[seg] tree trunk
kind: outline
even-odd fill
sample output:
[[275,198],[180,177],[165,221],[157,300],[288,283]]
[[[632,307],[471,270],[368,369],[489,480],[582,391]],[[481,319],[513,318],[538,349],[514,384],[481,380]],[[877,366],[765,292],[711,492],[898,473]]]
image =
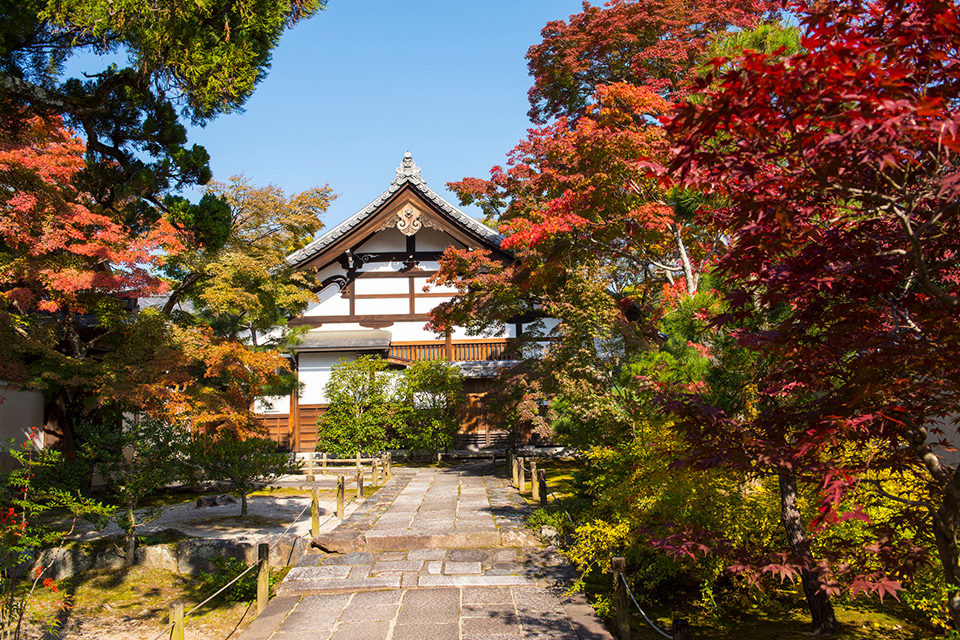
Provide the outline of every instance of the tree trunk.
[[[944,574],[944,582],[949,585],[955,585],[960,583],[960,554],[958,550],[956,514],[951,517],[945,513],[945,509],[942,507],[933,514],[933,527],[935,539]],[[960,630],[960,591],[955,588],[950,588],[947,594],[947,605],[953,624],[954,629]]]
[[136,534],[134,506],[130,503],[127,509],[128,527],[126,531],[125,546],[125,558],[124,563],[125,567],[129,568],[133,566],[135,560],[136,540]]
[[800,512],[797,506],[797,485],[796,476],[785,468],[779,471],[779,483],[782,521],[793,557],[801,567],[801,582],[812,619],[813,632],[815,635],[830,634],[836,630],[836,618],[828,594],[824,591],[819,577],[814,570],[814,565]]
[[[940,505],[935,511],[931,507],[932,515],[932,527],[943,571],[944,582],[949,585],[960,585],[960,549],[958,545],[957,524],[960,517],[960,469],[944,465],[927,441],[929,431],[924,425],[915,423],[908,414],[904,420],[907,427],[905,434],[907,440],[939,489]],[[947,605],[955,631],[960,629],[960,589],[952,588],[947,591]]]
[[241,516],[245,518],[248,514],[247,494],[244,490],[241,494]]

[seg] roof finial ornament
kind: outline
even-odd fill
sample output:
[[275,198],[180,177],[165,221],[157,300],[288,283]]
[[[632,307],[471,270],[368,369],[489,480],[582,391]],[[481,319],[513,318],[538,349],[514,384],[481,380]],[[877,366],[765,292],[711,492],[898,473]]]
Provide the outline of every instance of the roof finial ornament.
[[411,152],[407,151],[404,155],[401,166],[396,169],[396,177],[394,181],[396,183],[406,180],[423,184],[425,183],[420,174],[420,169],[413,160]]

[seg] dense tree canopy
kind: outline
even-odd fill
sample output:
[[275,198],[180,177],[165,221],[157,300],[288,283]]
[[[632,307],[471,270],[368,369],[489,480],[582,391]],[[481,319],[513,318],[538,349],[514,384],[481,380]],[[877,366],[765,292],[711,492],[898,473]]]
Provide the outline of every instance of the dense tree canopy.
[[[763,356],[769,366],[760,372],[757,403],[764,409],[753,414],[694,411],[689,433],[707,447],[774,463],[820,479],[823,488],[822,525],[863,514],[845,511],[847,496],[865,482],[890,497],[878,479],[902,480],[926,474],[925,488],[891,497],[912,507],[913,526],[934,535],[947,586],[960,582],[957,523],[960,512],[960,473],[939,455],[955,444],[955,415],[960,402],[958,361],[960,292],[957,137],[957,73],[958,12],[954,2],[796,2],[791,9],[802,17],[804,50],[784,59],[750,51],[730,65],[718,59],[716,75],[703,81],[704,101],[683,105],[669,123],[680,153],[673,164],[689,186],[721,193],[730,205],[714,211],[714,220],[732,232],[718,271],[730,289],[730,311],[717,321],[733,332],[739,344]],[[901,586],[881,572],[863,577],[853,588],[892,592]],[[960,593],[953,586],[947,599],[955,627],[960,625]],[[886,570],[893,572],[910,557],[901,550],[887,556]]]

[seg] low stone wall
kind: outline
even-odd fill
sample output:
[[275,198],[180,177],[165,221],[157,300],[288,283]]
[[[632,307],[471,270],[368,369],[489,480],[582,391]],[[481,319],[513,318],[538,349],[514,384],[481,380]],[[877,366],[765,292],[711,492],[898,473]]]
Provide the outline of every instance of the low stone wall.
[[[281,567],[297,564],[310,547],[310,540],[304,537],[288,534],[283,536],[265,536],[251,540],[213,539],[192,538],[173,543],[140,546],[136,551],[135,565],[165,569],[179,574],[192,575],[215,570],[214,560],[220,557],[232,557],[249,564],[257,562],[257,548],[260,543],[271,544],[270,567]],[[31,568],[31,576],[40,567],[46,567],[44,577],[60,580],[90,570],[121,570],[124,565],[123,550],[112,545],[107,547],[88,552],[78,546],[44,550]]]

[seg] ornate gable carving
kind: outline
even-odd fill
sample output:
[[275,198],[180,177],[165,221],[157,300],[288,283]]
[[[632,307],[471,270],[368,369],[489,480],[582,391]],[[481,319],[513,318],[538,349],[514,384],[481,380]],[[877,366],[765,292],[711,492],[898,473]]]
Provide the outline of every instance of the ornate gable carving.
[[413,236],[417,231],[423,227],[423,223],[420,219],[421,215],[421,211],[409,203],[398,212],[397,216],[396,227],[400,232],[406,236]]

